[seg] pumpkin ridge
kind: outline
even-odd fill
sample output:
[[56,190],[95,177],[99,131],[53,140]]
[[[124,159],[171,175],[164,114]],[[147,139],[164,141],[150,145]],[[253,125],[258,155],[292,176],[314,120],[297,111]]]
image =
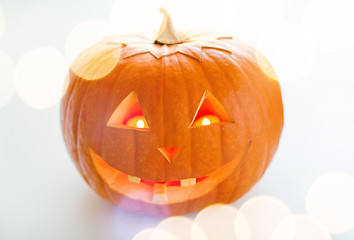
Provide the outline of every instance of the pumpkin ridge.
[[[272,125],[275,123],[268,123],[264,120],[267,118],[267,115],[269,119],[272,112],[272,108],[273,104],[267,102],[264,106],[260,105],[261,101],[260,99],[270,99],[268,92],[269,90],[273,91],[271,87],[266,84],[265,83],[267,89],[262,89],[264,93],[260,93],[260,87],[256,87],[256,85],[251,81],[247,81],[252,83],[251,84],[251,85],[255,90],[257,98],[257,102],[260,107],[262,114],[263,122],[264,134],[267,140],[268,141],[264,141],[265,143],[266,152],[264,154],[267,156],[266,161],[261,161],[262,167],[260,167],[259,171],[262,171],[262,175],[261,173],[258,177],[259,180],[261,178],[271,161],[273,155],[274,155],[273,151],[271,151],[271,146],[276,140],[271,139],[272,133],[271,135],[271,130],[270,125]],[[252,61],[251,67],[253,71],[249,70],[246,71],[251,72],[251,74],[255,74],[253,72],[262,73],[262,70],[258,67],[257,62],[253,63]],[[267,76],[263,75],[263,77],[265,77],[271,81],[275,81],[271,79]],[[249,74],[245,74],[248,80],[250,79]],[[256,71],[253,70],[256,69]]]
[[[250,149],[253,141],[253,137],[247,145],[246,144],[246,149],[242,156],[240,160],[236,165],[234,169],[239,169],[242,163],[243,164]],[[217,191],[213,191],[214,193],[214,198],[217,199],[220,194],[222,187],[221,187],[224,183],[233,173],[232,173],[223,180],[215,189]]]
[[[203,60],[202,61],[197,64],[197,63],[194,65],[198,66],[199,72],[199,73],[203,75],[203,82],[207,84],[205,85],[208,85],[208,87],[205,87],[205,90],[202,95],[199,99],[201,99],[198,101],[201,101],[203,96],[205,92],[205,91],[209,91],[209,92],[213,93],[213,89],[214,89],[211,79],[210,80],[208,75],[207,77],[207,72],[206,72],[204,67]],[[219,156],[219,160],[217,165],[220,166],[222,166],[222,161]],[[198,161],[193,163],[196,165],[199,165]],[[194,111],[197,111],[197,109],[194,109]],[[219,135],[218,133],[220,140],[220,132]],[[221,153],[222,149],[222,147],[220,150]],[[193,136],[192,139],[194,139]],[[203,53],[206,54],[208,53]],[[196,168],[195,166],[193,167]],[[219,127],[220,129],[220,126]],[[215,160],[214,161],[215,163]]]
[[[166,127],[165,128],[166,124],[165,117],[163,116],[166,116],[164,109],[165,111],[165,100],[164,102],[165,96],[165,90],[164,90],[167,83],[165,82],[168,80],[166,76],[166,71],[168,71],[168,65],[169,63],[168,58],[162,58],[160,62],[161,65],[160,70],[160,77],[161,75],[160,82],[160,91],[159,93],[161,97],[161,115],[163,120],[160,122],[162,122],[161,133],[159,134],[162,134],[162,139],[163,145],[166,145],[166,131],[164,131]],[[166,179],[166,171],[163,171],[163,178]],[[168,164],[170,164],[165,161],[164,162],[164,166]],[[158,173],[155,174],[158,175]]]
[[[123,64],[120,62],[119,62],[114,70],[115,75],[116,74],[114,83],[113,83],[111,91],[108,93],[110,94],[107,99],[108,99],[109,102],[112,102],[113,95],[114,93],[114,89],[116,89],[116,85],[119,83],[120,77],[123,73],[123,70],[126,68],[127,64]],[[103,150],[104,152],[103,145],[104,141],[103,140],[105,137],[106,127],[106,123],[108,120],[111,114],[109,110],[109,105],[105,107],[105,111],[103,119],[104,119],[104,123],[101,128],[101,133],[102,131],[100,143],[100,155],[102,156],[104,155]],[[113,106],[113,112],[115,108]],[[120,68],[119,70],[117,69]]]
[[[262,123],[263,123],[262,126],[265,126],[265,112],[263,107],[260,103],[262,98],[259,94],[259,89],[255,88],[255,87],[250,80],[249,76],[246,73],[243,67],[238,65],[238,69],[245,79],[245,81],[243,82],[247,83],[248,89],[254,94],[252,94],[254,99],[258,106],[261,110],[261,115],[263,120]],[[237,64],[236,60],[233,59],[233,63],[236,64]],[[252,63],[251,63],[249,64],[254,64]],[[258,132],[260,131],[259,129]],[[261,127],[260,129],[262,129]]]
[[[268,122],[264,121],[265,135],[268,140],[267,142],[266,140],[267,148],[267,159],[271,159],[273,154],[274,154],[271,148],[272,144],[277,140],[273,141],[271,131],[272,131],[271,126],[273,125],[270,121]],[[266,102],[264,106],[261,105],[259,100],[258,102],[261,108],[263,116],[263,119],[266,119],[267,117],[271,119],[271,113],[275,111],[272,110],[274,109],[274,105],[267,102]],[[272,99],[269,94],[268,91],[273,91],[271,87],[269,85],[263,86],[262,93],[259,93],[259,88],[261,87],[256,87],[256,85],[252,84],[253,87],[258,89],[256,92],[259,99],[259,94],[264,95],[260,97],[263,99]],[[253,74],[261,72],[262,72],[257,63],[252,64],[251,67],[253,69],[247,70]],[[270,163],[270,161],[264,161],[263,164],[262,169],[264,169],[265,170]],[[264,75],[269,81],[275,81],[271,79],[268,76]],[[248,80],[249,79],[249,75],[247,75]],[[272,143],[271,145],[270,142]]]
[[[61,104],[61,116],[62,132],[67,132],[71,130],[68,130],[73,128],[73,124],[69,121],[67,116],[69,115],[70,108],[68,107],[69,103],[73,103],[70,100],[72,96],[72,92],[74,89],[74,85],[76,85],[76,82],[69,82],[69,84],[67,90],[65,94],[63,97]],[[75,166],[77,166],[77,152],[75,147],[75,149],[68,144],[68,141],[71,142],[70,137],[71,139],[70,135],[63,135],[65,144],[68,148],[70,155],[74,155],[74,157],[76,157],[74,161]],[[69,97],[64,98],[64,96],[68,96]],[[70,93],[69,91],[70,87],[71,89]]]
[[[260,103],[260,98],[259,94],[260,94],[257,90],[256,92],[258,93],[256,94],[258,99],[257,103],[259,104],[261,110],[263,121],[263,126],[261,127],[265,128],[264,134],[268,141],[265,141],[265,153],[264,153],[267,157],[266,161],[261,161],[262,166],[259,168],[264,170],[266,169],[265,165],[269,164],[271,157],[270,145],[269,143],[271,139],[270,140],[269,126],[265,120],[270,113],[266,113],[265,109],[263,107]],[[265,92],[266,99],[268,99],[267,93]],[[258,179],[263,175],[263,174],[258,177]],[[249,79],[248,75],[247,78]],[[255,86],[253,85],[252,85],[253,87]],[[262,99],[264,98],[263,96]],[[264,172],[263,170],[261,171]]]
[[[70,109],[68,106],[71,101],[72,93],[74,90],[74,88],[77,83],[76,81],[72,81],[70,75],[73,74],[69,72],[68,76],[69,80],[67,88],[65,94],[63,95],[61,109],[61,117],[62,127],[62,131],[65,132],[67,131],[67,124],[71,123],[67,120],[66,116],[67,116]],[[64,96],[70,96],[68,100],[68,98],[64,98]],[[65,135],[64,137],[66,137]]]
[[[219,160],[218,165],[221,166],[224,164],[223,161],[223,142],[221,138],[221,134],[222,132],[220,124],[219,126],[218,126],[221,131],[218,132],[219,145],[220,147],[219,152]],[[208,77],[207,72],[206,72],[203,64],[200,64],[202,71],[209,86],[209,92],[211,92],[213,94],[214,91],[213,91],[215,87],[212,85],[214,85],[212,80],[210,79],[213,79]],[[214,63],[215,61],[211,56],[208,56]],[[221,69],[219,65],[218,64],[218,68]],[[206,52],[205,55],[208,55]],[[223,72],[222,70],[221,72]],[[207,90],[208,92],[208,89]]]
[[[133,157],[135,164],[134,166],[139,166],[140,162],[138,161],[141,160],[141,157],[138,156],[141,155],[138,150],[139,150],[137,146],[141,145],[140,144],[139,140],[137,136],[138,134],[142,134],[140,133],[142,132],[134,131],[134,135],[133,133],[134,139],[134,157]],[[137,84],[136,89],[140,89],[140,87],[139,87],[142,83],[142,81],[137,81]],[[144,103],[140,101],[139,96],[137,96],[138,100],[142,107],[143,104],[144,106]],[[146,158],[143,158],[142,161],[146,161]],[[136,170],[134,171],[136,174]],[[144,111],[143,114],[145,114]],[[135,168],[134,168],[133,169],[137,169]]]
[[[62,104],[62,112],[65,112],[65,115],[62,116],[67,116],[67,115],[70,110],[69,105],[72,101],[71,102],[73,95],[72,97],[72,93],[74,90],[76,85],[78,84],[77,81],[70,80],[69,85],[67,88],[65,95],[69,96],[69,99],[63,98]],[[68,122],[66,117],[63,117],[63,128],[66,132],[68,126],[65,124]],[[69,73],[69,75],[71,74],[73,73]],[[65,104],[64,102],[65,100]]]
[[[273,87],[269,84],[265,86],[265,90],[266,98],[268,99],[277,98],[278,96],[276,96],[276,92]],[[277,112],[277,107],[280,107],[281,109],[282,114],[283,112],[283,108],[282,104],[278,106],[273,104],[270,104],[271,110],[270,112]],[[263,71],[259,65],[258,62],[254,67],[258,72]],[[275,81],[278,81],[271,78],[267,75],[265,76],[273,85]],[[284,123],[284,119],[282,118],[280,130],[278,132],[280,133],[282,129]],[[279,97],[281,98],[281,94],[280,87],[278,84],[277,90],[279,93]],[[268,127],[269,128],[271,128],[271,124],[269,122]],[[281,135],[279,134],[278,134],[279,136]],[[275,141],[276,143],[276,140]]]
[[[224,154],[223,150],[224,152],[223,142],[221,137],[223,132],[223,128],[220,126],[219,125],[220,130],[219,135],[219,140],[221,148],[220,151],[220,160],[221,162],[219,164],[220,166],[225,163],[223,161]],[[213,62],[224,76],[225,79],[229,79],[225,77],[225,75],[224,71],[220,70],[222,69],[220,65],[221,64],[218,64],[214,58],[205,52],[205,55],[208,59],[209,60]],[[209,84],[210,86],[210,92],[211,92],[213,87],[212,86],[211,82],[208,76],[207,75],[207,71],[205,71],[206,66],[203,64],[201,64],[201,67],[204,74],[205,78]],[[219,99],[218,99],[219,101],[221,100]],[[228,112],[230,115],[229,111]],[[212,77],[211,79],[213,79]]]
[[85,83],[86,87],[83,94],[82,93],[82,97],[80,100],[80,108],[79,106],[78,111],[77,116],[78,114],[77,121],[77,134],[75,139],[76,149],[78,153],[78,158],[80,166],[83,172],[85,178],[87,178],[87,171],[84,166],[85,164],[85,159],[83,159],[83,157],[80,151],[81,145],[79,141],[80,133],[79,135],[80,129],[80,122],[82,110],[82,106],[84,102],[83,99],[85,99],[85,96],[87,92],[88,85],[86,84]]
[[[183,94],[187,97],[187,101],[185,102],[190,102],[191,97],[190,96],[189,88],[187,86],[187,79],[185,78],[183,78],[181,82],[183,85],[183,87],[185,94]],[[192,151],[190,150],[189,151],[189,155],[190,157],[188,158],[190,162],[189,162],[188,166],[190,166],[188,174],[190,177],[192,174],[192,165],[191,161],[193,161],[192,155]],[[178,69],[181,70],[180,72],[182,72],[182,68],[183,65],[180,60],[178,56],[176,54],[176,59],[178,63]],[[187,108],[188,110],[188,116],[191,116],[191,108]],[[193,135],[192,136],[191,131],[188,131],[189,137],[188,139],[191,139]],[[188,148],[190,149],[192,148],[192,144],[190,142],[188,145]]]
[[[86,94],[87,88],[88,87],[77,75],[76,78],[74,78],[73,82],[77,82],[79,84],[81,80],[81,82],[84,86],[84,88],[79,100],[80,104],[80,107],[75,110],[78,110],[74,112],[77,112],[73,114],[73,118],[75,114],[76,116],[76,121],[74,122],[72,127],[77,130],[75,132],[75,138],[72,140],[74,140],[75,150],[74,150],[78,158],[78,165],[83,172],[84,170],[82,166],[82,159],[80,158],[80,154],[78,149],[78,145],[79,127],[79,121],[81,112],[82,100]],[[74,96],[75,95],[71,95],[71,100],[68,102],[77,102],[72,99]],[[86,176],[85,177],[86,179]]]

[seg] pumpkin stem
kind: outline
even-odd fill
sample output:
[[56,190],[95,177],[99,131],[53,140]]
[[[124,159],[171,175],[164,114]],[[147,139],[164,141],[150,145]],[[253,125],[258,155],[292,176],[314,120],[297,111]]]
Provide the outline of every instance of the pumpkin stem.
[[155,43],[158,44],[164,45],[165,44],[177,44],[183,42],[183,36],[174,30],[170,16],[166,10],[162,8],[160,8],[160,12],[163,13],[164,18],[159,31],[156,38]]

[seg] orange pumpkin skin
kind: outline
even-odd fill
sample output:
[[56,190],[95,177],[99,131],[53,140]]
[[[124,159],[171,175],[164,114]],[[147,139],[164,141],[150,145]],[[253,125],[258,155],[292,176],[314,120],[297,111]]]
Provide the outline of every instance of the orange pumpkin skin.
[[[85,51],[74,63],[68,76],[67,90],[62,100],[61,111],[62,129],[66,145],[77,168],[85,180],[94,191],[102,197],[123,208],[138,213],[159,216],[178,215],[199,210],[213,203],[230,203],[242,196],[261,178],[277,149],[283,125],[283,110],[280,87],[275,75],[267,61],[253,48],[230,38],[208,38],[202,41],[191,37],[179,44],[165,45],[154,44],[142,38],[126,38],[112,37],[106,39]],[[146,131],[121,127],[112,127],[107,124],[118,106],[132,93],[137,97],[143,114],[149,127]],[[203,97],[207,92],[213,95],[228,113],[231,121],[219,124],[199,127],[190,127]],[[181,147],[180,151],[173,161],[167,161],[165,156],[157,149],[163,147]],[[189,186],[172,186],[174,182],[197,178],[197,184]],[[166,198],[162,201],[153,200],[161,187]],[[128,175],[142,178],[139,184],[127,180]]]

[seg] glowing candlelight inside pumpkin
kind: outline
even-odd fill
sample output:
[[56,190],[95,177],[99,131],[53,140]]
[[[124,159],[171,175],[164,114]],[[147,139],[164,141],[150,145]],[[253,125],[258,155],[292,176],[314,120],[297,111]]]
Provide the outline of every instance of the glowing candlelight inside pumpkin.
[[139,128],[144,128],[145,125],[143,120],[138,120],[136,124],[136,127]]
[[211,122],[210,121],[208,118],[204,118],[202,121],[202,124],[203,126],[210,125]]

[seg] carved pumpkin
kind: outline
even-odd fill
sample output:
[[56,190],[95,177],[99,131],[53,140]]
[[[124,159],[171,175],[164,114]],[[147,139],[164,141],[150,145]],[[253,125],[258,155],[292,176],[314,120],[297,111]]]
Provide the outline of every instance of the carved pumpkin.
[[62,128],[66,145],[77,168],[85,180],[94,191],[104,198],[121,207],[134,212],[159,216],[175,215],[199,210],[212,203],[229,203],[242,196],[260,179],[270,162],[277,148],[283,125],[283,110],[279,84],[271,67],[265,59],[254,49],[229,37],[216,37],[210,34],[191,34],[181,35],[173,30],[168,14],[164,12],[164,22],[155,42],[143,37],[108,37],[85,51],[80,55],[71,68],[68,78],[68,86],[61,105]]

